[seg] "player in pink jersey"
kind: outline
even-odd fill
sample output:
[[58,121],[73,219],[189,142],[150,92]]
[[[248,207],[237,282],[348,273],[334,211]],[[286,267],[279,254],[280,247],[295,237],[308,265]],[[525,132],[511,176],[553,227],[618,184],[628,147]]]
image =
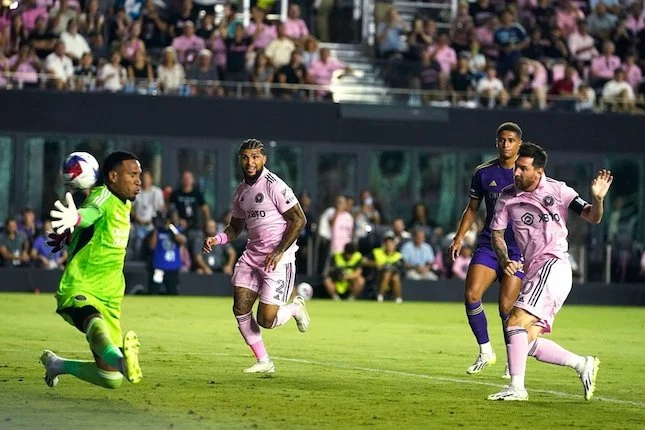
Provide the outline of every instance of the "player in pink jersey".
[[[491,225],[493,246],[503,269],[508,276],[523,269],[525,273],[520,294],[506,322],[507,349],[511,378],[511,383],[503,390],[489,396],[488,400],[509,400],[516,401],[529,400],[524,384],[527,356],[533,356],[539,361],[571,367],[576,370],[583,384],[584,396],[588,401],[594,393],[599,360],[592,356],[580,356],[566,350],[554,342],[539,336],[551,331],[555,316],[564,303],[572,287],[572,272],[568,257],[568,231],[566,225],[569,209],[591,224],[600,224],[603,214],[603,202],[613,180],[610,171],[601,170],[592,182],[591,189],[592,202],[588,203],[580,197],[576,191],[564,183],[547,177],[544,170],[547,162],[547,154],[540,146],[526,142],[521,145],[515,165],[514,184],[504,189],[495,207],[495,215]],[[512,227],[518,244],[526,262],[510,260],[504,233],[508,227]]]
[[[261,334],[260,326],[269,329],[282,325],[294,317],[300,331],[305,332],[310,324],[303,297],[296,296],[291,304],[287,304],[293,289],[296,270],[295,265],[296,241],[306,224],[306,217],[291,188],[265,167],[267,159],[263,143],[252,138],[243,142],[239,150],[239,157],[244,179],[234,193],[232,215],[230,223],[221,234],[204,239],[203,253],[209,253],[213,246],[225,244],[237,237],[246,225],[248,236],[247,247],[235,266],[232,281],[234,288],[234,304],[233,309],[241,334],[252,350],[257,360],[255,365],[245,370],[246,373],[274,373],[275,366],[266,351]],[[253,306],[259,296],[260,301],[256,320],[252,313]]]

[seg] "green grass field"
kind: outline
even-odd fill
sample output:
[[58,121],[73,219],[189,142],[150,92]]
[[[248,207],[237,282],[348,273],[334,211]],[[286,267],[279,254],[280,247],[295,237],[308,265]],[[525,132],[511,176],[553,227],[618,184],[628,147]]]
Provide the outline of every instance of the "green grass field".
[[252,354],[240,336],[231,311],[232,299],[206,298],[125,297],[123,328],[136,330],[142,342],[143,383],[136,385],[124,383],[120,390],[108,391],[63,375],[57,388],[47,388],[42,379],[43,370],[37,359],[46,347],[66,357],[89,358],[85,337],[54,314],[55,300],[48,295],[0,294],[0,428],[282,428],[445,428],[449,427],[508,428],[641,428],[645,423],[645,373],[643,369],[645,309],[565,306],[557,320],[552,338],[575,352],[599,355],[601,362],[596,397],[589,402],[582,400],[582,386],[574,371],[529,360],[527,382],[531,401],[518,403],[488,402],[485,397],[503,386],[504,353],[495,304],[488,303],[489,327],[499,362],[477,378],[464,374],[477,352],[461,304],[348,302],[310,301],[311,328],[305,335],[298,332],[294,322],[263,334],[265,342],[278,367],[274,376],[246,375],[241,370],[253,364]]

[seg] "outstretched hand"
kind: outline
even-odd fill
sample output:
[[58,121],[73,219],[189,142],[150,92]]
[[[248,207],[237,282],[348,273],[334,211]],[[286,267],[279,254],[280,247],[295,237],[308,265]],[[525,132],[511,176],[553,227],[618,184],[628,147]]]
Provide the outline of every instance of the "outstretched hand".
[[50,215],[53,219],[52,223],[52,227],[57,234],[63,234],[66,230],[73,234],[74,228],[80,223],[80,216],[78,212],[71,193],[67,192],[65,196],[67,207],[58,199],[54,204],[55,210],[50,210]]
[[606,196],[613,181],[613,176],[611,175],[611,171],[603,169],[598,172],[598,174],[592,182],[591,191],[592,197],[596,200],[602,200]]

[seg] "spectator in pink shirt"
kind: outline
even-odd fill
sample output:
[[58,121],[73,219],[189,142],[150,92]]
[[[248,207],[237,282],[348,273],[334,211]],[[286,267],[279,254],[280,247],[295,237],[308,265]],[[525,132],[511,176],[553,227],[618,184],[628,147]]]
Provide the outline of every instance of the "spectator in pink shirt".
[[336,200],[334,213],[330,216],[331,234],[331,253],[342,252],[346,244],[352,241],[354,229],[354,218],[347,209],[347,199],[343,196],[338,196]]
[[641,3],[634,3],[631,8],[630,13],[627,17],[626,27],[635,34],[639,33],[641,30],[645,29],[645,15],[642,11]]
[[224,76],[225,74],[227,63],[227,49],[225,41],[220,31],[215,31],[210,38],[206,41],[207,47],[213,54],[215,64],[218,70],[219,76]]
[[607,82],[613,78],[615,70],[621,67],[621,59],[614,54],[615,48],[613,43],[610,41],[605,41],[603,45],[603,54],[593,59],[591,65],[590,81],[592,86],[597,89],[602,87]]
[[136,52],[141,50],[145,52],[146,50],[145,42],[140,38],[141,32],[141,20],[131,22],[129,33],[129,38],[125,43],[125,47],[124,58],[128,60],[128,61],[132,61]]
[[557,25],[562,31],[565,37],[567,37],[571,34],[575,32],[576,28],[576,22],[581,19],[584,19],[585,17],[584,13],[580,10],[572,0],[567,0],[563,9],[559,9],[556,13],[556,19]]
[[633,54],[627,56],[624,63],[623,68],[626,74],[626,79],[633,88],[637,91],[639,87],[642,80],[642,72],[640,68],[636,63],[636,56]]
[[473,252],[472,247],[467,245],[462,247],[460,255],[454,260],[452,267],[452,271],[453,277],[458,279],[465,280],[466,279],[467,271],[471,261]]
[[264,10],[258,7],[254,7],[252,10],[252,16],[253,20],[246,29],[248,36],[252,38],[254,48],[266,48],[272,40],[277,37],[277,32],[275,27],[264,22],[266,14]]
[[25,28],[22,17],[21,15],[14,15],[11,20],[11,25],[5,28],[3,36],[1,39],[4,39],[4,53],[9,57],[17,54],[22,43],[28,40],[28,34]]
[[41,63],[35,54],[35,50],[27,44],[22,44],[18,53],[9,60],[10,71],[15,74],[13,79],[21,86],[28,87],[38,87],[38,74],[41,68]]
[[295,43],[297,47],[301,48],[309,35],[309,32],[306,23],[300,17],[301,15],[300,6],[296,4],[289,4],[288,17],[285,22],[285,34]]
[[494,36],[495,30],[499,24],[499,20],[496,16],[492,16],[487,20],[485,25],[475,29],[474,38],[479,42],[481,49],[482,53],[489,57],[496,58],[498,57],[498,52],[495,45],[494,40]]
[[429,47],[428,51],[431,55],[441,66],[442,74],[448,76],[456,66],[457,62],[457,56],[455,51],[449,44],[449,38],[447,34],[444,33],[439,35],[437,42]]
[[22,17],[24,24],[25,30],[29,33],[35,29],[36,25],[36,20],[40,17],[49,18],[49,16],[46,7],[40,7],[35,0],[27,0],[25,3],[25,7],[22,12]]
[[[332,57],[331,56],[329,48],[322,48],[320,51],[320,59],[313,61],[308,70],[308,81],[312,84],[327,86],[331,84],[333,74],[338,70],[344,69],[346,73],[352,73],[351,69],[344,63]],[[329,91],[323,90],[318,95],[323,98],[329,97],[331,94]]]
[[183,35],[175,38],[172,43],[172,47],[177,51],[179,62],[185,65],[190,64],[195,60],[198,53],[205,48],[205,41],[195,34],[195,29],[194,24],[190,21],[185,21],[183,28]]

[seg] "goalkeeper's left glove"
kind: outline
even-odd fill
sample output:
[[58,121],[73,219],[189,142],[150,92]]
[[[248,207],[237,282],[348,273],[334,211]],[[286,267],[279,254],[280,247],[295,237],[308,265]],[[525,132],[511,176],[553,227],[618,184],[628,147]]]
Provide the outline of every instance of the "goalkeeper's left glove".
[[50,211],[50,215],[53,219],[52,223],[52,227],[57,234],[61,234],[68,230],[72,234],[75,227],[80,224],[81,218],[74,203],[72,195],[68,192],[65,197],[67,204],[67,208],[59,199],[54,203],[54,207],[59,210],[54,210]]
[[60,251],[66,246],[69,245],[72,236],[69,231],[66,231],[61,234],[51,233],[48,235],[48,239],[47,244],[48,246],[52,247],[51,254],[55,254]]

